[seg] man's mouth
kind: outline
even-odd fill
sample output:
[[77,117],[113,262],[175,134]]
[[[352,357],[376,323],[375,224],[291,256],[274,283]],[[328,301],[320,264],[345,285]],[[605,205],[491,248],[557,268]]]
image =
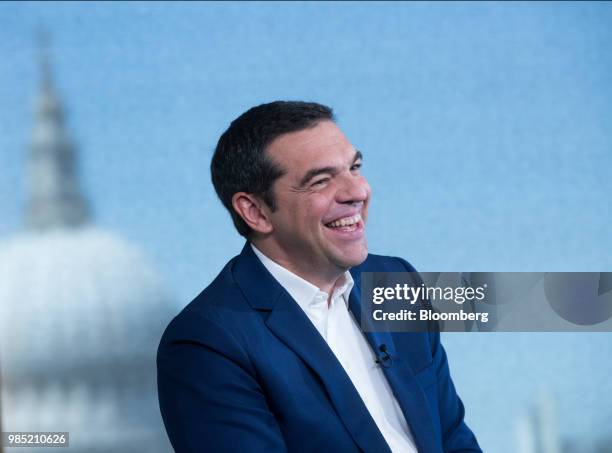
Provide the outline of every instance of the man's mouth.
[[325,224],[326,227],[343,231],[353,231],[360,227],[362,223],[362,218],[360,213],[359,213],[349,217],[344,217]]

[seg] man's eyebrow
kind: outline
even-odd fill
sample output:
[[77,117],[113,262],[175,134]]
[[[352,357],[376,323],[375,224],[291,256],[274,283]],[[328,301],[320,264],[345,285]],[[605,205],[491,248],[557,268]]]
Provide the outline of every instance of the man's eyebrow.
[[[333,175],[339,172],[337,167],[326,166],[328,167],[323,167],[313,168],[307,171],[305,175],[301,179],[299,183],[298,187],[302,187],[313,178],[321,174],[329,174]],[[354,156],[352,163],[353,164],[357,161],[363,158],[361,151],[357,150]]]

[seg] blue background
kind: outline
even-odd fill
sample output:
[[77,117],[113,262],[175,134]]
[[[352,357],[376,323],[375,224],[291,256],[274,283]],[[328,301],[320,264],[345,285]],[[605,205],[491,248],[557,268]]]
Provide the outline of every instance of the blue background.
[[[254,104],[280,99],[314,100],[334,106],[342,130],[364,154],[364,171],[374,191],[367,231],[372,252],[404,256],[418,269],[428,271],[612,271],[611,197],[612,189],[612,9],[611,3],[136,3],[0,3],[0,237],[7,237],[21,229],[25,156],[32,122],[32,101],[38,89],[36,28],[42,25],[50,32],[52,61],[57,87],[69,110],[68,128],[80,148],[81,180],[94,209],[97,224],[116,231],[144,248],[162,274],[180,309],[203,288],[243,245],[212,189],[208,168],[216,141],[232,119]],[[562,439],[586,445],[607,435],[612,417],[612,336],[608,334],[446,334],[444,338],[456,383],[467,407],[467,418],[487,452],[515,452],[514,422],[545,387],[555,397]]]

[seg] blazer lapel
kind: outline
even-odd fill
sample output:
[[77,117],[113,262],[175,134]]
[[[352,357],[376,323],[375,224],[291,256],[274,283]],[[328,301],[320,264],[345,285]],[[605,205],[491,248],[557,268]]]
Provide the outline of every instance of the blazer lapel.
[[235,264],[233,274],[245,296],[253,308],[271,312],[265,320],[267,326],[277,337],[297,354],[321,379],[334,406],[343,423],[361,450],[368,452],[390,452],[390,450],[350,379],[325,341],[299,306],[276,280],[268,272],[247,243]]
[[[364,332],[372,348],[381,361],[381,365],[388,382],[393,389],[394,394],[409,425],[418,451],[427,453],[442,452],[441,446],[434,433],[433,421],[426,397],[411,368],[406,357],[400,357],[397,353],[395,348],[392,334],[388,332]],[[349,298],[349,307],[357,321],[361,323],[361,287],[360,272],[351,270],[355,283]]]

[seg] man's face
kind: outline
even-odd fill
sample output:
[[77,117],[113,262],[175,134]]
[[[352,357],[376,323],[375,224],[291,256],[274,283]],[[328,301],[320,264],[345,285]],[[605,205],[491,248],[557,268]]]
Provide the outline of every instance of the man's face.
[[277,209],[269,214],[273,230],[270,237],[274,242],[280,256],[274,257],[290,268],[299,269],[307,273],[330,275],[359,264],[367,258],[367,244],[365,234],[365,224],[371,191],[367,182],[360,172],[361,154],[354,148],[336,125],[330,121],[322,121],[312,128],[280,136],[270,144],[267,150],[268,156],[287,172],[274,183],[273,189]]

